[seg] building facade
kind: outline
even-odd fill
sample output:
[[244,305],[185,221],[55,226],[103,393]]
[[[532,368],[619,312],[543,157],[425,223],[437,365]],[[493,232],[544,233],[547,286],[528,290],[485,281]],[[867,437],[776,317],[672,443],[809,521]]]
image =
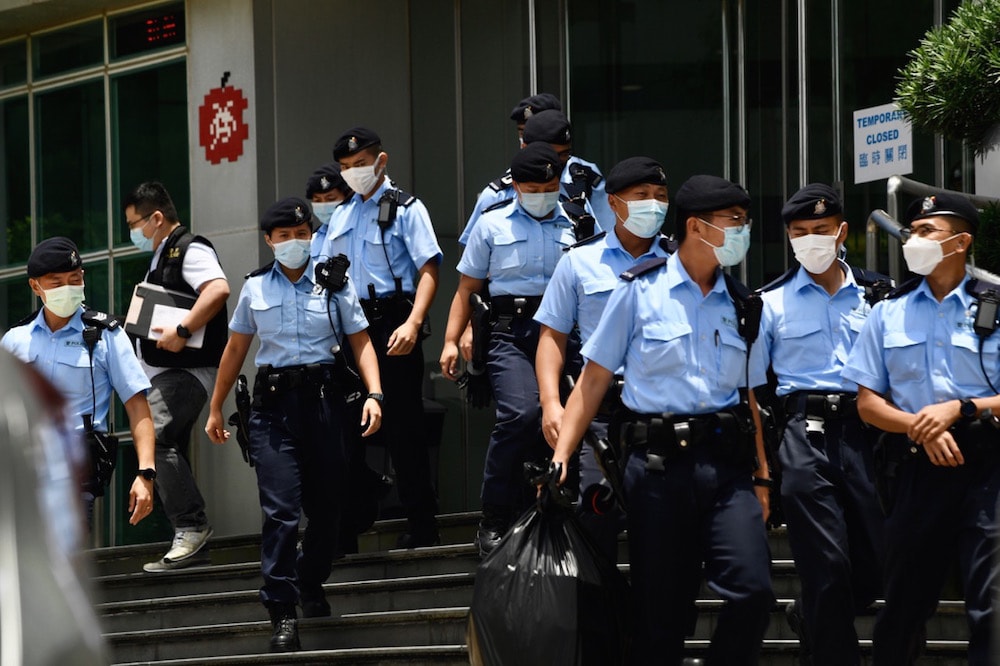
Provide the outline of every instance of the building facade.
[[[426,394],[444,413],[438,467],[442,510],[476,509],[490,414],[467,409],[455,387],[440,378],[436,362],[451,295],[457,282],[458,236],[480,189],[503,171],[519,145],[508,111],[522,96],[543,91],[557,93],[573,123],[575,153],[607,170],[623,157],[645,153],[664,163],[673,189],[694,173],[722,174],[746,185],[754,199],[753,243],[741,275],[753,286],[783,271],[789,259],[778,212],[787,195],[808,181],[830,181],[842,188],[852,229],[849,253],[858,263],[864,260],[864,221],[871,209],[885,206],[885,181],[854,185],[852,111],[891,102],[898,70],[926,30],[945,19],[957,0],[919,0],[904,7],[886,0],[723,0],[711,4],[654,0],[271,0],[0,0],[0,317],[5,328],[36,308],[23,269],[34,242],[53,235],[72,236],[84,253],[88,302],[94,307],[122,313],[150,258],[131,247],[120,206],[122,195],[143,179],[161,180],[176,199],[183,223],[213,241],[232,283],[234,303],[243,274],[272,259],[256,228],[260,211],[279,197],[303,194],[307,175],[331,157],[332,143],[345,128],[365,124],[382,134],[391,178],[426,202],[445,253],[441,285],[432,314],[434,334],[426,344]],[[213,447],[199,431],[193,462],[218,535],[259,530],[253,475],[234,446]],[[974,192],[973,161],[960,145],[917,134],[912,144],[915,180]],[[105,504],[100,543],[128,543],[164,537],[164,523],[130,529],[121,518],[120,487]],[[121,470],[130,471],[127,446]]]

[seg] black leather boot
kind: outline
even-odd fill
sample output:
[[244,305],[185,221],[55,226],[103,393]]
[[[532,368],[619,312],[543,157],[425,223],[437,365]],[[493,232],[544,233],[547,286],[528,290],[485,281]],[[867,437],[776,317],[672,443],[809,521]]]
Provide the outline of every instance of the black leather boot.
[[294,604],[275,603],[268,606],[273,631],[270,641],[270,652],[286,652],[301,650],[298,632],[297,623],[296,609]]
[[481,557],[484,558],[492,552],[499,544],[510,526],[512,513],[510,508],[497,505],[485,504],[482,510],[482,515],[475,540],[475,544],[479,551]]

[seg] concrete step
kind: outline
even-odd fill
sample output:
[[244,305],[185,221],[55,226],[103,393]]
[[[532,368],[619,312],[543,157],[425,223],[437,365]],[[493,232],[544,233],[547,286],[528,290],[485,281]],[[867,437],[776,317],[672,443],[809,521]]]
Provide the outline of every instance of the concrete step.
[[335,650],[309,650],[283,654],[273,654],[265,653],[148,661],[125,662],[115,666],[266,666],[288,664],[362,664],[378,666],[395,666],[403,663],[409,666],[434,666],[454,664],[468,664],[468,654],[465,645],[341,649]]
[[[234,592],[224,592],[132,600],[100,604],[97,608],[105,632],[120,632],[175,628],[226,623],[258,621],[266,616],[257,589]],[[471,572],[350,582],[326,583],[324,590],[335,616],[368,612],[464,606],[471,602],[474,576]]]
[[[395,647],[464,645],[467,607],[348,614],[335,618],[319,618],[299,620],[299,632],[303,648],[309,650],[324,650],[366,647]],[[202,626],[109,633],[105,637],[117,663],[253,654],[266,652],[272,626],[267,620]]]

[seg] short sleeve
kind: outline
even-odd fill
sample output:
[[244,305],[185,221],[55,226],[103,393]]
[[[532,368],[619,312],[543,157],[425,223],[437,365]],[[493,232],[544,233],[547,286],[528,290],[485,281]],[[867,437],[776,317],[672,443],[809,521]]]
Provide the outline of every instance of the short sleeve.
[[562,333],[569,334],[572,330],[577,320],[578,304],[577,292],[575,286],[575,275],[572,252],[558,263],[552,276],[545,289],[541,303],[534,317],[537,322]]
[[883,320],[885,302],[879,302],[871,311],[849,355],[841,376],[879,394],[884,394],[889,390],[888,372],[884,362],[883,345],[884,329]]
[[604,310],[597,328],[583,347],[582,354],[584,358],[612,371],[623,366],[634,331],[636,313],[635,292],[635,282],[620,282],[612,293]]

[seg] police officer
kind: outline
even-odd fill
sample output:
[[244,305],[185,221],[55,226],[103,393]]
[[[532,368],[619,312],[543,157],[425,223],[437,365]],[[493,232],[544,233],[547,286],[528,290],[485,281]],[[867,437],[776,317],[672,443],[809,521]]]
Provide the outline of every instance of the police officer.
[[741,397],[749,375],[751,385],[760,384],[764,372],[759,351],[748,354],[745,332],[738,329],[737,303],[748,293],[719,269],[741,262],[749,245],[748,194],[739,186],[715,176],[693,176],[673,196],[677,213],[679,249],[672,256],[647,259],[625,272],[582,352],[587,362],[568,401],[553,461],[565,471],[569,458],[595,414],[617,367],[624,367],[623,411],[611,425],[629,452],[625,476],[634,632],[631,660],[636,664],[680,664],[686,635],[694,631],[694,601],[700,585],[702,566],[710,587],[725,600],[708,653],[708,663],[755,665],[773,601],[769,571],[770,560],[764,520],[767,515],[769,474],[759,429],[751,435],[757,416],[752,391]]
[[[150,384],[132,350],[130,341],[117,320],[104,313],[84,309],[84,273],[80,256],[74,241],[64,237],[53,237],[40,242],[33,250],[27,263],[28,283],[33,293],[41,299],[43,308],[11,327],[0,341],[2,347],[33,367],[61,391],[66,401],[67,424],[82,435],[90,428],[99,433],[106,433],[112,389],[124,403],[138,460],[138,471],[129,491],[130,524],[134,525],[151,513],[153,505],[153,481],[156,477],[153,422],[146,396]],[[87,479],[84,496],[88,518],[92,513],[94,492],[103,492],[94,486],[94,479]],[[100,337],[92,344],[89,335]],[[84,455],[74,462],[83,462]]]
[[311,258],[315,261],[319,260],[320,253],[325,243],[329,222],[334,210],[353,194],[341,176],[339,163],[331,162],[320,167],[308,178],[306,185],[306,199],[312,203],[313,212],[318,220],[320,225],[313,235],[311,250]]
[[472,233],[458,266],[460,281],[451,306],[440,363],[444,377],[457,378],[460,337],[471,317],[470,295],[481,291],[486,277],[490,275],[491,327],[487,368],[496,401],[496,421],[486,455],[482,493],[483,514],[475,540],[483,556],[494,549],[518,512],[530,502],[533,491],[523,480],[522,466],[525,461],[543,459],[548,451],[541,433],[541,415],[534,365],[539,326],[532,318],[563,251],[574,242],[572,224],[559,207],[559,159],[548,143],[529,144],[512,159],[511,170],[517,199],[484,215]]
[[[308,202],[292,196],[270,205],[259,222],[267,245],[274,251],[275,261],[248,275],[229,326],[231,334],[222,358],[205,431],[214,443],[224,443],[229,436],[220,410],[236,379],[255,334],[261,339],[255,360],[258,370],[253,389],[253,405],[249,419],[250,452],[257,474],[261,507],[263,514],[261,564],[264,583],[259,594],[272,620],[271,652],[299,650],[295,603],[300,603],[305,617],[329,616],[331,611],[321,586],[330,573],[337,535],[347,471],[342,431],[358,426],[345,420],[344,385],[339,382],[334,350],[349,342],[369,392],[362,412],[364,435],[370,435],[380,428],[382,395],[376,356],[366,330],[367,324],[351,280],[329,288],[316,284],[309,254],[313,220]],[[296,550],[301,514],[308,519],[300,553]]]
[[[615,165],[608,176],[607,185],[609,204],[617,219],[613,230],[576,243],[557,265],[534,319],[541,325],[535,366],[542,412],[542,429],[547,442],[553,448],[556,444],[563,412],[560,388],[567,359],[567,345],[574,330],[578,330],[581,342],[586,342],[591,337],[620,274],[641,259],[667,256],[667,249],[658,240],[668,207],[668,194],[666,177],[661,164],[648,157],[631,157]],[[584,497],[591,500],[590,508],[581,502],[581,518],[599,540],[607,555],[615,559],[621,511],[594,507],[593,501],[606,494],[606,490],[593,487],[602,483],[601,472],[593,460],[593,451],[589,445],[581,448],[581,488]],[[610,409],[606,409],[596,417],[590,428],[594,438],[606,439]],[[615,405],[620,398],[620,372],[605,400],[604,405]],[[572,365],[578,368],[581,361],[574,359]]]
[[510,119],[516,123],[518,137],[518,148],[524,147],[523,132],[527,119],[537,113],[548,110],[562,111],[562,105],[558,98],[550,93],[539,93],[527,97],[521,100],[515,105],[510,114]]
[[397,487],[408,521],[408,531],[400,535],[396,547],[412,548],[440,543],[436,522],[437,502],[431,480],[422,398],[424,363],[422,340],[430,333],[426,319],[436,291],[441,253],[427,209],[417,198],[398,189],[386,175],[388,159],[376,132],[359,126],[344,133],[334,145],[333,156],[340,166],[343,179],[356,194],[335,210],[329,224],[327,239],[321,255],[332,257],[342,253],[350,259],[350,271],[370,325],[369,333],[378,355],[381,375],[387,389],[385,407],[388,422],[382,436],[387,444],[397,476]]
[[887,432],[887,455],[903,457],[896,474],[894,499],[886,520],[885,607],[875,620],[873,654],[875,664],[913,664],[924,648],[924,625],[934,611],[947,573],[958,563],[970,632],[968,664],[988,665],[992,628],[991,592],[997,581],[996,507],[1000,485],[1000,459],[995,418],[1000,406],[995,308],[974,294],[999,286],[980,283],[967,274],[966,264],[979,221],[978,210],[964,198],[948,191],[913,202],[906,214],[910,232],[902,250],[909,269],[919,276],[902,285],[872,310],[842,373],[845,379],[858,383],[858,410],[862,419]]
[[871,449],[856,410],[856,383],[841,377],[842,368],[872,307],[865,298],[874,281],[870,275],[837,259],[837,252],[849,233],[838,192],[826,184],[812,183],[791,196],[780,212],[798,264],[764,290],[760,346],[776,377],[776,406],[786,419],[780,449],[782,506],[788,527],[788,535],[801,585],[801,638],[814,664],[846,665],[859,663],[860,656],[854,622],[857,611],[870,605],[881,591],[882,534],[883,522],[875,490]]
[[[614,229],[615,217],[608,205],[603,176],[599,168],[594,164],[573,155],[571,126],[567,118],[561,111],[552,109],[536,112],[526,119],[522,136],[522,146],[539,141],[549,143],[559,156],[561,168],[560,190],[564,211],[581,229],[576,233],[578,241],[590,236],[596,231]],[[498,206],[513,197],[511,178],[509,172],[501,178],[490,183],[480,194],[474,211],[458,241],[465,245],[480,216],[494,206]]]

